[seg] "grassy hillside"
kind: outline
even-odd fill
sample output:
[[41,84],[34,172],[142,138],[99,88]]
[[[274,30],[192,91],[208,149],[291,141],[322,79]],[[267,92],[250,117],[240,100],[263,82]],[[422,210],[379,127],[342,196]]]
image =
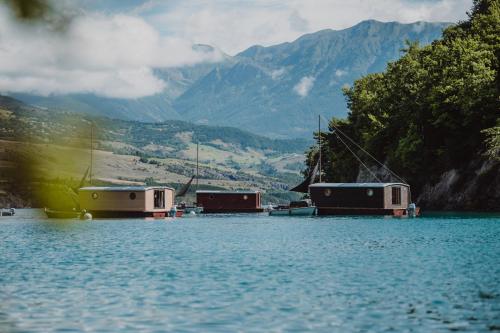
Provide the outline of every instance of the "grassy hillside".
[[[196,143],[199,142],[200,171],[200,188],[260,189],[266,192],[264,200],[277,202],[292,197],[285,189],[300,180],[299,171],[304,163],[300,151],[310,144],[304,140],[274,140],[232,128],[195,125],[180,121],[175,121],[155,124],[116,120],[100,117],[86,117],[73,113],[56,112],[29,106],[8,97],[0,97],[0,115],[2,122],[0,128],[1,160],[12,167],[1,167],[3,180],[15,179],[17,183],[23,182],[22,177],[37,182],[53,183],[68,182],[74,184],[84,173],[90,163],[90,130],[93,123],[94,145],[94,164],[93,177],[95,182],[105,184],[167,184],[177,188],[187,181],[194,174],[196,167]],[[22,172],[16,172],[22,166]]]

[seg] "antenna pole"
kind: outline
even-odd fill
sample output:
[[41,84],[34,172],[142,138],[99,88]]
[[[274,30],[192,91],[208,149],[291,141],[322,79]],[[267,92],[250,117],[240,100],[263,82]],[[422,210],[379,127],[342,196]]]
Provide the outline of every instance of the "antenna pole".
[[90,167],[89,178],[90,184],[92,184],[93,168],[93,130],[94,130],[93,126],[93,122],[91,122],[91,126],[90,141]]
[[318,129],[319,147],[319,181],[321,184],[322,180],[322,151],[321,132],[321,115],[319,115],[318,118]]

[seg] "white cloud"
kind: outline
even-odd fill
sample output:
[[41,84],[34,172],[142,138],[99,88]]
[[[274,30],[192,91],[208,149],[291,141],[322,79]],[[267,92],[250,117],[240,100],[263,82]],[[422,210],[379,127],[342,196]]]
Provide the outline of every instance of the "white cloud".
[[235,54],[255,44],[266,46],[293,40],[304,34],[324,29],[342,29],[350,27],[364,20],[371,19],[382,21],[395,21],[406,23],[421,21],[439,21],[454,22],[466,18],[466,12],[472,5],[472,0],[445,0],[423,1],[401,0],[313,0],[309,1],[297,0],[280,1],[274,0],[264,0],[242,1],[212,0],[214,1],[172,1],[164,8],[159,4],[154,14],[148,14],[147,18],[160,30],[165,33],[216,46],[230,54]]
[[340,78],[340,77],[344,76],[348,74],[348,72],[344,70],[339,69],[335,71],[335,76]]
[[295,85],[293,89],[298,95],[302,97],[306,97],[308,95],[314,84],[315,78],[310,76],[305,76]]
[[108,97],[137,98],[161,92],[167,84],[154,75],[153,68],[189,65],[205,61],[218,61],[221,57],[220,52],[196,51],[189,40],[172,37],[162,37],[155,28],[141,18],[124,15],[115,15],[109,16],[94,14],[88,14],[75,17],[63,32],[54,32],[50,27],[40,24],[24,25],[14,21],[5,7],[0,5],[0,92],[24,92],[42,95],[76,93],[92,93]]
[[[65,32],[54,33],[51,28],[37,24],[23,25],[13,21],[4,5],[0,5],[0,92],[27,92],[42,95],[76,93],[91,93],[111,97],[135,98],[154,94],[168,88],[167,84],[154,75],[154,68],[189,65],[206,61],[217,61],[221,59],[221,52],[205,52],[193,50],[192,43],[209,44],[233,55],[254,44],[271,45],[293,40],[304,34],[328,28],[335,29],[347,28],[363,20],[370,19],[405,22],[426,21],[455,21],[466,18],[465,12],[472,6],[472,0],[443,0],[425,1],[403,0],[287,0],[255,0],[251,1],[203,0],[190,1],[180,0],[165,1],[153,0],[138,2],[138,6],[134,8],[124,2],[108,2],[85,0],[57,0],[57,4],[80,4],[83,9],[77,10],[79,14],[69,24]],[[278,71],[270,74],[273,79],[278,79],[283,74]],[[111,14],[97,14],[92,11],[98,9]],[[300,90],[306,96],[310,88]],[[119,14],[126,9],[130,15]]]
[[286,69],[282,67],[282,68],[275,70],[274,69],[271,73],[271,77],[273,80],[277,80],[281,78],[286,72]]

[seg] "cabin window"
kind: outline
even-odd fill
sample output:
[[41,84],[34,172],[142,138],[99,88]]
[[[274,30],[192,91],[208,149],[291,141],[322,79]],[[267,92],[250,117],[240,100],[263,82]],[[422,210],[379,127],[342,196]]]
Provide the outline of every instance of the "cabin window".
[[332,193],[331,189],[326,189],[324,190],[324,194],[326,197],[330,197]]
[[96,200],[98,198],[98,194],[95,192],[93,192],[91,196],[92,198],[92,199]]
[[248,200],[248,196],[246,195],[244,195],[243,198],[243,200]]
[[392,204],[395,205],[400,205],[401,203],[401,188],[399,187],[392,187]]
[[367,193],[367,196],[372,197],[374,193],[372,189],[368,189],[366,193]]
[[136,193],[133,192],[129,194],[130,201],[131,200],[135,200],[136,198]]
[[215,197],[212,193],[211,195],[210,193],[209,198],[211,200],[215,199]]
[[165,208],[165,192],[162,190],[155,190],[154,193],[154,208],[157,209],[161,209]]

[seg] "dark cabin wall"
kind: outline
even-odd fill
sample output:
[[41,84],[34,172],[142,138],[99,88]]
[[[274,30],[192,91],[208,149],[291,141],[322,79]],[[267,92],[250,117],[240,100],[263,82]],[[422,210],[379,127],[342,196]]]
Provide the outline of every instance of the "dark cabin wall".
[[[310,190],[312,200],[317,207],[328,207],[363,208],[384,208],[384,188],[371,188],[373,191],[373,196],[368,196],[367,193],[368,188],[346,188],[330,187],[332,188],[324,187],[311,187]],[[329,197],[325,195],[325,190],[330,189],[331,193]]]

